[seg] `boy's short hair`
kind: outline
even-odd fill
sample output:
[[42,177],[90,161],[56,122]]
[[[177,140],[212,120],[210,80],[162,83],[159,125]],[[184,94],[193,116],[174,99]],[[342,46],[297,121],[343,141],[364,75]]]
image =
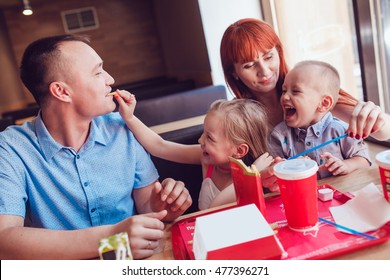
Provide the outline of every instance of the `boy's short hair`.
[[33,96],[38,105],[41,106],[47,99],[49,95],[49,86],[53,75],[62,69],[61,60],[61,51],[59,50],[61,43],[72,41],[78,41],[90,45],[89,37],[83,35],[63,34],[65,35],[60,35],[42,38],[31,43],[26,49],[23,55],[20,67],[20,77],[23,83]]
[[326,87],[326,91],[330,93],[334,99],[334,103],[332,107],[337,103],[339,97],[340,85],[340,77],[339,73],[335,67],[328,63],[322,61],[314,60],[306,60],[298,63],[294,66],[294,70],[295,69],[306,66],[316,66],[320,74],[319,77],[319,81],[322,81],[324,86]]

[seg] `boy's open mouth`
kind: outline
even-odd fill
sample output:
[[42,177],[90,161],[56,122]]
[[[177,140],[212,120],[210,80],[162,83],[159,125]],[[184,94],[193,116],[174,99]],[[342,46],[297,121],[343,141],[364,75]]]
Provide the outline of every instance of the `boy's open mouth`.
[[285,108],[285,113],[286,117],[288,117],[294,115],[296,113],[296,109],[292,107],[285,107],[284,110]]

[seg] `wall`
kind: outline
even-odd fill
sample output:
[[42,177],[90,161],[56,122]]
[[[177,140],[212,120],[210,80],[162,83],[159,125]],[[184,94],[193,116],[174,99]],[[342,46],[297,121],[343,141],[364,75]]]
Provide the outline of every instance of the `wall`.
[[[301,60],[312,59],[324,61],[330,63],[338,70],[341,80],[341,87],[349,93],[356,97],[362,99],[361,77],[360,75],[357,49],[356,41],[351,3],[353,1],[345,0],[329,0],[325,2],[321,0],[296,0],[293,2],[286,0],[274,1],[279,35],[284,46],[286,60],[290,68]],[[300,16],[303,14],[307,15],[304,17]]]
[[262,13],[259,0],[242,0],[238,1],[234,0],[198,0],[199,4],[203,27],[207,44],[208,55],[209,55],[212,74],[213,84],[218,85],[222,84],[226,86],[219,53],[220,43],[224,32],[229,25],[242,18],[255,18],[262,19]]
[[[13,73],[20,62],[24,50],[29,43],[41,37],[64,33],[60,11],[92,6],[96,8],[100,25],[99,29],[82,32],[91,36],[92,44],[104,61],[105,68],[116,80],[116,85],[124,84],[160,76],[173,76],[185,79],[194,79],[198,86],[211,84],[210,70],[198,8],[194,4],[196,0],[177,1],[165,0],[158,1],[148,0],[86,0],[82,1],[74,0],[54,0],[43,4],[37,3],[33,5],[34,15],[27,17],[22,15],[19,8],[10,8],[3,10],[10,39],[10,45],[14,54]],[[25,88],[19,101],[23,99],[24,104],[34,101]],[[2,105],[6,99],[0,91],[0,98]],[[14,107],[16,103],[7,104],[7,108]],[[163,13],[164,17],[158,16],[161,7]],[[13,90],[12,95],[18,96],[17,90]],[[1,49],[2,55],[10,56]],[[0,78],[0,84],[4,85],[5,81]],[[160,5],[165,1],[170,5]],[[5,110],[0,107],[0,113]],[[153,7],[159,3],[157,9]],[[22,88],[20,82],[18,88]],[[7,70],[3,67],[2,72]]]
[[0,84],[0,96],[4,96],[4,98],[1,98],[0,107],[0,111],[10,108],[10,109],[15,108],[24,104],[26,99],[24,96],[23,90],[19,82],[18,73],[16,62],[11,45],[9,43],[9,35],[7,30],[6,25],[5,19],[2,13],[0,13],[0,63],[1,67]]
[[155,0],[154,3],[156,22],[161,42],[162,50],[166,63],[167,71],[168,75],[178,77],[182,79],[193,78],[197,87],[198,87],[212,84],[211,73],[204,33],[197,0]]
[[85,0],[81,2],[77,0],[57,0],[54,5],[34,6],[34,16],[25,17],[18,11],[10,11],[5,13],[15,54],[19,62],[22,52],[28,43],[40,37],[64,33],[60,12],[64,10],[69,10],[83,7],[94,6],[97,10],[100,28],[82,33],[90,35],[94,46],[105,62],[105,66],[116,79],[118,84],[144,79],[164,74],[165,68],[161,53],[154,18],[152,0],[113,0],[109,1],[101,0]]
[[[10,36],[10,45],[14,54],[14,64],[11,71],[9,67],[3,67],[2,71],[6,71],[15,72],[18,66],[25,47],[32,41],[40,37],[64,33],[60,11],[90,6],[94,6],[97,10],[100,29],[83,32],[91,36],[93,45],[105,62],[105,67],[116,80],[116,85],[119,85],[159,76],[169,76],[181,79],[193,79],[197,87],[215,84],[224,84],[223,74],[219,59],[219,45],[222,34],[228,25],[242,17],[260,17],[261,13],[258,0],[215,0],[211,1],[197,0],[86,0],[82,1],[74,0],[47,0],[45,5],[37,3],[33,5],[34,12],[33,16],[27,17],[22,15],[19,8],[10,8],[3,11]],[[14,96],[26,103],[34,101],[26,89],[22,93],[22,99],[17,94],[17,90],[13,90]],[[5,104],[9,107],[8,97],[0,92],[0,104]],[[0,78],[0,84],[6,84]],[[16,106],[15,100],[10,101]],[[22,88],[19,82],[18,88]]]

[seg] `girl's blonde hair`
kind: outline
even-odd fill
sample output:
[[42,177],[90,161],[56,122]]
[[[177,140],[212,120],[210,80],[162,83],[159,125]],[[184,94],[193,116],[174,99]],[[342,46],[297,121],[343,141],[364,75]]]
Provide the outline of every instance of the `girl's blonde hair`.
[[268,143],[269,131],[267,115],[265,110],[262,105],[258,101],[250,99],[242,99],[224,100],[217,100],[212,103],[208,112],[214,112],[223,117],[223,129],[226,138],[230,140],[235,145],[246,143],[249,147],[249,151],[242,159],[246,165],[251,165],[259,156],[268,151]]

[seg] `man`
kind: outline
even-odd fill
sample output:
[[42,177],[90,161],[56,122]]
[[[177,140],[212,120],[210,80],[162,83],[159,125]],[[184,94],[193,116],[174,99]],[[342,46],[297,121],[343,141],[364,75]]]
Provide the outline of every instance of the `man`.
[[[118,113],[111,113],[115,107],[113,97],[109,95],[114,80],[103,68],[103,61],[90,46],[87,38],[80,36],[65,35],[40,39],[29,45],[24,54],[21,65],[21,79],[33,95],[41,110],[35,121],[10,128],[0,134],[0,259],[85,259],[98,257],[98,240],[120,232],[128,232],[132,253],[135,258],[144,258],[151,255],[163,236],[164,220],[170,221],[181,215],[192,203],[189,193],[182,182],[167,178],[160,185],[157,172],[149,156],[127,128]],[[31,227],[23,226],[28,219]]]

